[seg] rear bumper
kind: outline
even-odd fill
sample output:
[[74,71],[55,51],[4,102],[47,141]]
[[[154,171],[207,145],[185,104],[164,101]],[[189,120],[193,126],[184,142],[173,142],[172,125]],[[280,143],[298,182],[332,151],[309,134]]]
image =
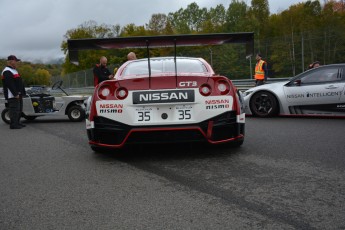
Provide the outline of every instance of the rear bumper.
[[192,142],[207,142],[213,144],[217,144],[229,142],[243,141],[245,124],[236,122],[236,113],[232,111],[233,112],[227,112],[202,122],[196,124],[184,125],[154,126],[131,126],[101,117],[95,117],[94,122],[94,127],[87,130],[90,145],[93,146],[111,148],[120,148],[127,144],[161,143]]

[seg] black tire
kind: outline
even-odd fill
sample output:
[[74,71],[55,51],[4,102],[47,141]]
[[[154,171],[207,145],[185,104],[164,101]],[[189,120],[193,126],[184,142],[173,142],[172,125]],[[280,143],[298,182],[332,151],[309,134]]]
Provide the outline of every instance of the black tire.
[[241,141],[237,141],[229,143],[229,146],[235,148],[237,148],[241,146],[244,142],[244,140],[239,140]]
[[32,121],[36,119],[38,117],[36,116],[27,116],[23,114],[22,113],[22,117],[29,121]]
[[10,124],[10,121],[9,110],[10,109],[6,108],[2,111],[1,116],[2,120],[7,124]]
[[259,91],[253,95],[250,101],[250,109],[253,115],[266,118],[267,117],[271,117],[277,115],[279,110],[278,102],[276,98],[272,93],[265,91]]
[[111,151],[109,149],[100,147],[92,146],[90,146],[92,150],[96,153],[108,153]]
[[84,120],[85,118],[85,111],[82,107],[77,105],[74,105],[72,106],[68,109],[67,114],[70,120],[74,122],[78,122]]

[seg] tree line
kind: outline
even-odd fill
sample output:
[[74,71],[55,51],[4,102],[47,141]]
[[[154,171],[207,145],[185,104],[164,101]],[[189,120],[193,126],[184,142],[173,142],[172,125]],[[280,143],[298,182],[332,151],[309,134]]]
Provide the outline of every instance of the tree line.
[[[57,64],[36,64],[28,62],[20,62],[20,65],[18,65],[18,71],[23,79],[25,84],[25,86],[36,85],[44,85],[48,86],[52,84],[51,79],[52,76],[60,75],[62,71],[62,66]],[[0,62],[1,72],[3,69],[7,64],[7,60],[5,59],[0,59]],[[0,86],[2,86],[2,81],[0,81]]]
[[[344,62],[345,42],[345,10],[344,1],[325,1],[321,4],[318,0],[305,2],[292,5],[286,10],[275,14],[270,14],[268,0],[252,0],[250,7],[243,0],[232,0],[229,6],[218,5],[209,9],[199,7],[196,3],[192,3],[185,8],[181,8],[177,11],[166,14],[153,14],[147,24],[138,26],[134,24],[129,24],[123,27],[117,24],[113,25],[99,25],[94,21],[88,21],[74,29],[68,30],[61,46],[66,55],[63,65],[64,71],[68,73],[92,67],[98,60],[101,54],[107,56],[110,63],[114,64],[123,62],[128,50],[109,50],[80,52],[80,66],[74,66],[69,62],[67,52],[67,39],[88,38],[96,38],[182,34],[220,33],[235,32],[255,32],[255,53],[261,53],[269,64],[269,77],[290,77],[306,70],[308,64],[317,60],[324,64]],[[250,78],[250,69],[255,67],[250,65],[249,60],[245,58],[245,53],[240,47],[235,47],[204,49],[184,49],[182,53],[199,54],[208,61],[212,58],[213,66],[216,72],[235,78]],[[152,50],[152,55],[162,56],[171,54],[171,50]],[[146,57],[145,50],[136,50],[140,57]],[[253,66],[255,61],[252,56]]]
[[[268,63],[269,77],[291,77],[306,70],[309,63],[319,60],[321,64],[339,63],[344,62],[345,42],[345,9],[344,0],[337,1],[333,0],[327,1],[310,0],[305,2],[292,5],[287,9],[275,14],[270,13],[268,0],[251,0],[251,4],[247,5],[246,1],[240,0],[232,0],[227,7],[221,4],[210,8],[201,8],[195,2],[190,4],[185,8],[181,8],[175,12],[153,14],[148,22],[143,25],[128,24],[122,27],[118,24],[111,25],[98,23],[94,21],[87,21],[77,27],[67,31],[61,44],[61,50],[66,54],[62,66],[56,65],[44,66],[38,64],[22,63],[18,69],[28,84],[49,84],[51,76],[64,75],[86,69],[91,69],[99,60],[100,56],[107,56],[109,65],[119,65],[126,61],[126,56],[129,51],[134,51],[140,59],[146,57],[146,50],[141,49],[131,50],[122,49],[118,50],[100,50],[84,51],[79,53],[79,66],[74,65],[69,62],[67,44],[67,39],[92,38],[101,38],[135,36],[145,36],[185,34],[224,33],[247,32],[255,32],[254,53],[261,53]],[[250,74],[255,64],[255,57],[246,58],[244,47],[237,45],[230,46],[200,47],[182,47],[178,49],[178,56],[190,56],[201,57],[211,63],[216,73],[222,74],[232,79],[251,78]],[[173,49],[152,49],[149,56],[165,56],[173,54]]]

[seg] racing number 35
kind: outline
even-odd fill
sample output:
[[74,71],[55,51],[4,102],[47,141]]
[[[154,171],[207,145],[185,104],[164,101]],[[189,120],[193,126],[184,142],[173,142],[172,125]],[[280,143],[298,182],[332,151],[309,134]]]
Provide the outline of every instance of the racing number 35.
[[[151,111],[138,111],[137,114],[137,121],[140,122],[148,122],[152,120],[152,116]],[[177,110],[177,119],[180,120],[188,120],[192,119],[192,117],[191,110],[185,109],[179,109],[181,110]]]
[[141,122],[145,121],[149,121],[151,120],[151,116],[150,111],[139,111],[138,114],[138,121]]
[[178,113],[178,119],[181,120],[190,120],[192,116],[191,115],[191,111],[189,110],[179,110],[177,111]]

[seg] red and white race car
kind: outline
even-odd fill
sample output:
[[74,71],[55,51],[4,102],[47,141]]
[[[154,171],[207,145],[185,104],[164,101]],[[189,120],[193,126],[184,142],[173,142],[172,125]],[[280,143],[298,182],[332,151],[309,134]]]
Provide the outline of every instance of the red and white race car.
[[[227,77],[216,75],[211,66],[203,58],[183,57],[176,57],[176,51],[175,56],[147,58],[129,61],[125,62],[118,70],[115,76],[115,80],[104,81],[95,87],[93,96],[89,98],[86,111],[86,126],[90,146],[95,152],[104,148],[121,148],[126,144],[188,142],[204,141],[213,144],[230,143],[234,146],[241,146],[244,140],[245,122],[245,116],[243,108],[243,99],[232,83]],[[77,51],[83,49],[110,49],[114,48],[143,47],[148,49],[154,47],[204,45],[218,45],[226,43],[246,43],[251,47],[253,40],[253,33],[243,33],[239,34],[220,34],[138,37],[102,39],[81,39],[68,41],[70,61],[77,61]]]

